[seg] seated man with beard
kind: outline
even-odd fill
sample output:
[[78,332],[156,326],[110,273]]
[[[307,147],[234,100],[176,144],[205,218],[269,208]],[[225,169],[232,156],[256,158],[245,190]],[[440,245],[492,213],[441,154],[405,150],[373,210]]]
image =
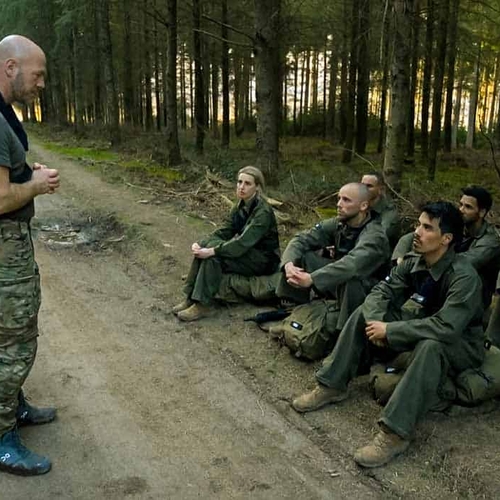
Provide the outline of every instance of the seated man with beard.
[[372,218],[369,205],[369,189],[361,183],[352,183],[344,185],[340,190],[338,197],[338,216],[321,222],[310,230],[298,234],[291,240],[283,254],[280,268],[282,272],[275,294],[281,299],[299,304],[309,303],[313,296],[330,299],[337,299],[340,306],[340,313],[337,325],[339,331],[355,308],[361,304],[371,288],[385,273],[390,253],[388,241],[384,230],[378,218]]

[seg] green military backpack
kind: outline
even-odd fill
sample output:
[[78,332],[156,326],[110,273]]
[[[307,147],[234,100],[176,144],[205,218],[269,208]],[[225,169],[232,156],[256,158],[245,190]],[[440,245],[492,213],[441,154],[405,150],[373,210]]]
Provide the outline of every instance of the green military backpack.
[[337,333],[335,330],[339,313],[338,303],[334,300],[315,300],[309,303],[297,306],[285,320],[283,320],[280,326],[282,340],[296,357],[311,360],[316,360],[324,358],[330,352],[334,345],[337,338]]
[[[474,369],[468,369],[460,373],[455,379],[447,378],[441,389],[443,399],[453,400],[455,404],[473,406],[500,395],[500,351],[497,347],[488,345],[485,351],[485,357],[481,366]],[[374,397],[381,405],[385,405],[391,396],[411,360],[411,352],[401,354],[391,362],[389,368],[377,366],[372,370],[371,385]]]
[[500,395],[500,349],[494,346],[488,346],[485,352],[485,357],[482,365],[476,369],[469,369],[459,374],[455,381],[457,392],[457,403],[465,405],[474,405],[495,397]]

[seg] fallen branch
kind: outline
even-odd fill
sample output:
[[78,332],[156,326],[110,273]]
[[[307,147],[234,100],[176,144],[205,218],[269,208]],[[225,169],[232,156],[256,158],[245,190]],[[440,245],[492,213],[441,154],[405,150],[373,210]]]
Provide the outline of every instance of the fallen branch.
[[225,195],[221,193],[219,193],[220,198],[230,207],[232,208],[234,204],[234,202]]
[[215,174],[214,174],[207,169],[206,172],[206,178],[210,183],[222,186],[223,187],[228,189],[232,189],[234,188],[234,184],[224,179]]

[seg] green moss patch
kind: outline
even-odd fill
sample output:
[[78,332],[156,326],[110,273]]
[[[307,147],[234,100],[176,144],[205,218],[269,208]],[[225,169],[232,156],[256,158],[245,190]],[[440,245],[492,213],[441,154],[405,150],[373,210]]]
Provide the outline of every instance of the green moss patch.
[[73,157],[96,161],[117,161],[119,156],[115,153],[110,151],[81,147],[68,147],[70,146],[49,142],[44,144],[45,148],[63,155]]

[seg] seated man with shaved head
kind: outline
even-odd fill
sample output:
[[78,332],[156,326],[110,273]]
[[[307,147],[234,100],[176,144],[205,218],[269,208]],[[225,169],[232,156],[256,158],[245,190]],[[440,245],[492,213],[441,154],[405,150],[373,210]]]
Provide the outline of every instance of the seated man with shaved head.
[[27,136],[12,107],[12,102],[31,104],[45,84],[46,60],[42,49],[26,37],[11,35],[0,41],[0,470],[21,475],[33,475],[47,473],[51,467],[50,460],[27,449],[21,442],[17,427],[24,425],[45,423],[55,419],[55,408],[36,408],[26,402],[21,389],[33,365],[37,349],[38,323],[38,312],[40,305],[40,278],[34,257],[30,226],[30,221],[34,214],[34,198],[40,195],[52,193],[59,187],[59,175],[57,170],[35,163],[32,169],[26,162]]
[[369,200],[371,212],[377,214],[380,219],[383,228],[386,232],[391,248],[395,246],[400,235],[400,218],[395,206],[391,199],[387,195],[383,176],[380,172],[374,171],[363,175],[361,181],[369,190],[370,198]]
[[289,243],[282,257],[281,266],[283,274],[276,291],[279,298],[292,301],[298,304],[306,303],[311,300],[313,294],[320,297],[335,299],[339,301],[340,311],[337,327],[339,331],[351,313],[360,305],[371,288],[385,273],[390,253],[387,236],[378,218],[372,218],[369,206],[369,189],[361,183],[349,183],[340,189],[338,197],[338,216],[318,223],[314,228],[296,235]]

